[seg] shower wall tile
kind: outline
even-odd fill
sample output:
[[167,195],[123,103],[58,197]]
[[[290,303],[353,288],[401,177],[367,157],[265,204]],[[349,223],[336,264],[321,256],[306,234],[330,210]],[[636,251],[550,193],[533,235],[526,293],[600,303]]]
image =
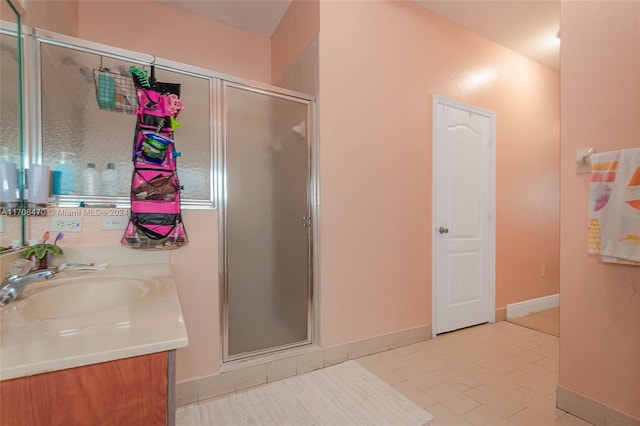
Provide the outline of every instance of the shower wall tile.
[[232,393],[236,390],[236,379],[237,371],[233,371],[229,372],[226,372],[199,380],[198,397],[199,401],[227,394]]
[[317,96],[318,92],[319,71],[318,48],[318,40],[317,38],[312,41],[296,60],[285,72],[279,80],[274,84],[277,86],[312,95]]
[[350,343],[349,343],[347,348],[348,352],[348,358],[351,359],[359,358],[367,355],[371,353],[371,345],[372,343],[370,339],[365,339]]
[[312,371],[323,367],[323,350],[312,352],[305,354],[297,356],[297,374],[300,374]]
[[359,358],[374,353],[402,347],[431,338],[431,326],[428,325],[353,342],[325,349],[314,347],[307,348],[308,352],[296,356],[280,359],[263,361],[254,360],[252,365],[236,368],[217,375],[177,384],[177,405],[181,406],[196,402],[218,397],[235,392],[242,391],[271,382],[343,362],[349,359]]
[[274,361],[269,363],[267,369],[267,381],[271,382],[293,376],[297,374],[297,357],[291,357],[283,359]]
[[348,357],[348,349],[346,345],[341,345],[335,347],[329,348],[324,350],[324,367],[347,361]]
[[236,377],[235,390],[237,391],[262,384],[267,383],[267,364],[259,364],[261,365],[256,365],[237,370],[236,372],[237,376]]
[[187,405],[193,403],[198,402],[200,391],[200,381],[189,381],[185,382],[176,384],[176,405],[179,406]]

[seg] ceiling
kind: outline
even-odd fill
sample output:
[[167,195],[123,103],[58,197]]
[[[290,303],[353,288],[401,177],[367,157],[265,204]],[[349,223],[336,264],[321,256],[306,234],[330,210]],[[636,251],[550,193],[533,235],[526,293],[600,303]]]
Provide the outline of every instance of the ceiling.
[[522,54],[542,64],[557,70],[559,69],[559,51],[560,41],[558,37],[560,26],[560,1],[539,0],[535,1],[462,1],[456,0],[442,1],[414,0],[418,4],[435,12],[485,37]]
[[[520,53],[542,64],[554,69],[559,70],[559,52],[560,0],[513,1],[509,0],[488,1],[478,0],[446,0],[442,1],[414,0],[418,4],[439,14],[483,36]],[[166,5],[178,8],[265,36],[271,36],[291,2],[291,0],[162,0],[154,0]]]
[[160,3],[225,23],[229,25],[269,37],[271,36],[291,3],[291,0],[154,0]]

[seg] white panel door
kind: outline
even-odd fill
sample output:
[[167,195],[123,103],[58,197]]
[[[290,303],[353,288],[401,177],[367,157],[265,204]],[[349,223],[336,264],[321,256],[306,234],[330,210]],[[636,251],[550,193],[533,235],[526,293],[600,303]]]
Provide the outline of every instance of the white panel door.
[[433,210],[434,214],[433,246],[434,292],[434,334],[445,332],[477,324],[494,321],[495,231],[494,221],[495,197],[495,114],[434,95],[434,135],[433,146],[434,186]]

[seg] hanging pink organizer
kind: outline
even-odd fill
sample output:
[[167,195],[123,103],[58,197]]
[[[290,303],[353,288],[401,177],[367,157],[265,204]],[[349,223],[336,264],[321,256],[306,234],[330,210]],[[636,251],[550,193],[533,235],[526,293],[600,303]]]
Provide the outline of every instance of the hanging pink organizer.
[[176,160],[181,154],[176,152],[173,137],[175,128],[181,124],[176,119],[180,111],[184,108],[180,98],[180,84],[155,82],[152,66],[151,80],[145,78],[144,70],[132,68],[139,106],[136,112],[138,118],[133,143],[132,159],[134,166],[131,188],[131,217],[121,243],[136,249],[173,249],[181,247],[189,241],[182,219],[180,204],[180,186],[177,171]]

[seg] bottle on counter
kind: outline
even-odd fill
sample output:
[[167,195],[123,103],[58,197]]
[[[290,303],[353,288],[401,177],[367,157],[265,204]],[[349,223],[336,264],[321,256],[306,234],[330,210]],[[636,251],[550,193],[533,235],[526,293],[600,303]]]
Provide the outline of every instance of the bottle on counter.
[[2,147],[2,154],[0,158],[0,204],[12,208],[18,206],[19,197],[17,183],[18,179],[18,175],[16,163],[11,158],[8,147]]
[[69,152],[61,152],[59,162],[55,167],[53,172],[52,187],[52,194],[66,195],[75,193],[76,183],[76,178],[75,165],[70,157],[76,154]]
[[98,195],[101,189],[100,179],[100,174],[95,167],[95,163],[88,163],[87,168],[83,171],[82,176],[82,195],[89,195],[93,196]]
[[117,174],[114,163],[107,163],[107,168],[103,171],[101,175],[102,195],[107,196],[118,196],[117,179]]

